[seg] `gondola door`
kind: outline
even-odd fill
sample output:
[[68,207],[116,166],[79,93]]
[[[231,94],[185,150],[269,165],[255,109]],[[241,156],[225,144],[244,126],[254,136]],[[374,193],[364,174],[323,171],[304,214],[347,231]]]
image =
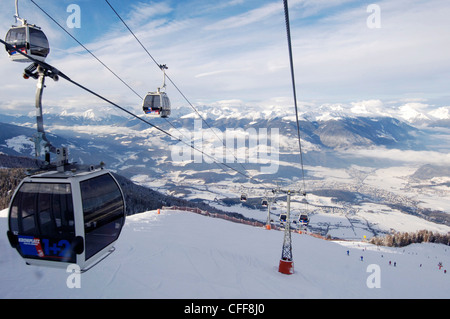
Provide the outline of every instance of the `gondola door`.
[[79,187],[81,202],[81,207],[84,236],[85,249],[82,257],[84,258],[84,267],[94,264],[111,250],[114,243],[118,239],[125,221],[125,203],[123,194],[118,183],[110,173],[101,173],[80,180]]
[[77,254],[82,252],[83,248],[82,236],[76,233],[73,199],[70,183],[55,182],[33,182],[32,178],[27,178],[21,184],[15,194],[10,206],[8,238],[11,244],[25,260],[28,264],[57,266],[64,267],[68,264],[78,263]]

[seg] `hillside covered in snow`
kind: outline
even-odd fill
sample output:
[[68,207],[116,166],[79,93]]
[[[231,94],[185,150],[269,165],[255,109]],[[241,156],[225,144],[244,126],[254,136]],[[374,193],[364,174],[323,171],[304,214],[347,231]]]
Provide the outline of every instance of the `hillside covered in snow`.
[[[43,298],[140,298],[163,299],[245,299],[348,298],[446,298],[450,295],[450,273],[444,273],[450,266],[450,247],[439,244],[415,244],[402,248],[379,247],[357,241],[328,241],[303,234],[293,233],[292,238],[294,265],[294,275],[285,275],[278,272],[278,268],[284,232],[240,224],[181,211],[163,210],[159,215],[155,210],[128,217],[114,253],[95,267],[80,275],[78,289],[71,280],[72,273],[62,269],[27,266],[15,251],[10,247],[5,234],[7,227],[7,210],[0,212],[0,249],[3,253],[0,262],[0,298]],[[444,266],[439,269],[439,262]]]

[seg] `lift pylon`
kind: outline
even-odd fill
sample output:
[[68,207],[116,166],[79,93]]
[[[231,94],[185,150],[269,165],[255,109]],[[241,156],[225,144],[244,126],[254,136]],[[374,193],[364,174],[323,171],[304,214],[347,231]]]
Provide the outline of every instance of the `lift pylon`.
[[282,253],[281,258],[279,264],[279,272],[285,274],[289,275],[294,273],[294,265],[292,251],[291,231],[290,226],[290,203],[291,195],[300,193],[304,195],[304,192],[288,190],[283,190],[278,188],[272,191],[274,192],[283,193],[287,193],[287,208],[285,228],[284,233],[284,237],[282,249]]

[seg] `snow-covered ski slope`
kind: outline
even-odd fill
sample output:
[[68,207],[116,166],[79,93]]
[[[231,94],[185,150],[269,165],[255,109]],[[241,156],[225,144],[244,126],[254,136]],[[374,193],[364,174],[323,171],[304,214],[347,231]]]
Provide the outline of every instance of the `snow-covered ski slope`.
[[[0,213],[0,298],[113,298],[216,299],[341,298],[450,298],[450,272],[444,273],[444,269],[450,270],[450,246],[430,244],[416,244],[403,248],[376,247],[363,242],[335,242],[322,240],[308,235],[293,233],[292,240],[295,274],[285,275],[278,272],[278,267],[284,232],[254,227],[186,212],[165,210],[158,214],[154,211],[129,216],[113,254],[80,277],[80,288],[68,288],[67,280],[71,274],[62,269],[27,266],[8,242],[6,235],[7,226],[6,209]],[[367,282],[369,277],[369,282],[379,283],[380,288],[369,288]],[[379,265],[377,274],[370,265]],[[442,269],[437,268],[440,261],[443,265]]]

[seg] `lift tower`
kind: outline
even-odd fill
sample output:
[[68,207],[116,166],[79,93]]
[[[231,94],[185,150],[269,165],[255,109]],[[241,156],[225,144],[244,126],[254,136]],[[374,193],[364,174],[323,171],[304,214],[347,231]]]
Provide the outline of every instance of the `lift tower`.
[[285,274],[289,275],[294,273],[294,266],[292,252],[291,230],[290,227],[290,200],[292,194],[300,194],[305,195],[305,192],[289,190],[275,189],[272,191],[275,193],[283,193],[287,194],[287,208],[285,228],[284,233],[284,237],[281,257],[279,265],[279,272]]

